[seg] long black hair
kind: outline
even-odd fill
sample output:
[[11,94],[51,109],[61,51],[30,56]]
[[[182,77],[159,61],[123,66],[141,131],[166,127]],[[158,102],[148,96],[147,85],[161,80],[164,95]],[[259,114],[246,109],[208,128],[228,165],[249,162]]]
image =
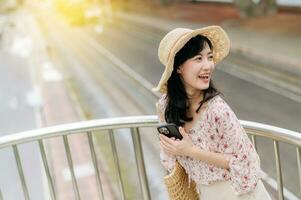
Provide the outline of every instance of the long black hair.
[[[187,60],[195,56],[202,51],[206,43],[208,44],[211,50],[213,50],[212,44],[208,38],[201,35],[197,35],[189,40],[176,54],[174,61],[173,71],[170,77],[167,82],[167,94],[166,96],[167,100],[165,112],[165,116],[166,122],[170,123],[174,123],[179,126],[185,125],[185,122],[192,121],[194,118],[187,116],[187,111],[190,107],[187,94],[183,83],[181,79],[179,74],[177,73],[177,69]],[[207,101],[217,95],[222,93],[217,90],[212,81],[210,79],[209,86],[206,90],[203,90],[204,93],[204,97],[202,101],[200,101],[198,109],[195,111],[198,113],[203,103]]]

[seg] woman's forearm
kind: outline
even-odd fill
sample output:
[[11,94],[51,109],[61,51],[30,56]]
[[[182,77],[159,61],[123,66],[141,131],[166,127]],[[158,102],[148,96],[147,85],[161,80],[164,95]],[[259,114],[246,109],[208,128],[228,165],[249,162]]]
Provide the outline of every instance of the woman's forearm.
[[191,150],[191,157],[195,158],[195,159],[203,161],[209,164],[211,164],[221,168],[228,169],[229,169],[229,163],[225,157],[222,153],[217,153],[206,151],[196,147],[197,146],[193,146]]

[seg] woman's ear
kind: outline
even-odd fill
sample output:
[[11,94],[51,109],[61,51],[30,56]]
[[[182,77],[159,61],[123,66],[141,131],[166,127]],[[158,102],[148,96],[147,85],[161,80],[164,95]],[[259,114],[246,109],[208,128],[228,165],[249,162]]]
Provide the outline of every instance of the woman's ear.
[[179,66],[177,70],[177,73],[181,74],[182,72],[181,68],[182,70],[182,66]]

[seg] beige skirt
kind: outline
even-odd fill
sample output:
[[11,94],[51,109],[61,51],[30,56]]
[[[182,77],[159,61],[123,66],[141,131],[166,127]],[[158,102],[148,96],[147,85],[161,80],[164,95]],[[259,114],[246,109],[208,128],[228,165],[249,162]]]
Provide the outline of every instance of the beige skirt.
[[251,192],[246,194],[240,195],[239,196],[235,194],[231,185],[230,186],[230,181],[223,181],[217,182],[207,186],[208,185],[201,185],[200,188],[200,199],[203,200],[272,200],[260,179],[255,189]]

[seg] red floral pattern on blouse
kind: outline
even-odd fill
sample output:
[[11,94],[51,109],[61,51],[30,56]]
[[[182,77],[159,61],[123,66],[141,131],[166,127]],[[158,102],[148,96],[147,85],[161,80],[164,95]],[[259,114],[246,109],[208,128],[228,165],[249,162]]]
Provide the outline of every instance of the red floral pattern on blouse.
[[[226,102],[218,95],[209,100],[205,109],[197,121],[193,128],[188,131],[193,143],[201,149],[218,153],[223,153],[226,158],[229,162],[229,170],[223,169],[188,156],[175,156],[167,153],[160,149],[160,156],[161,162],[165,169],[171,172],[176,160],[184,167],[189,177],[189,180],[194,180],[198,186],[198,190],[201,184],[208,185],[216,181],[226,180],[230,180],[233,188],[236,194],[239,195],[247,193],[255,189],[258,181],[263,175],[260,166],[260,159],[254,147],[240,123],[235,114]],[[166,100],[165,99],[166,95],[162,95],[156,105],[157,107],[157,112],[160,123],[165,122],[164,113]]]

